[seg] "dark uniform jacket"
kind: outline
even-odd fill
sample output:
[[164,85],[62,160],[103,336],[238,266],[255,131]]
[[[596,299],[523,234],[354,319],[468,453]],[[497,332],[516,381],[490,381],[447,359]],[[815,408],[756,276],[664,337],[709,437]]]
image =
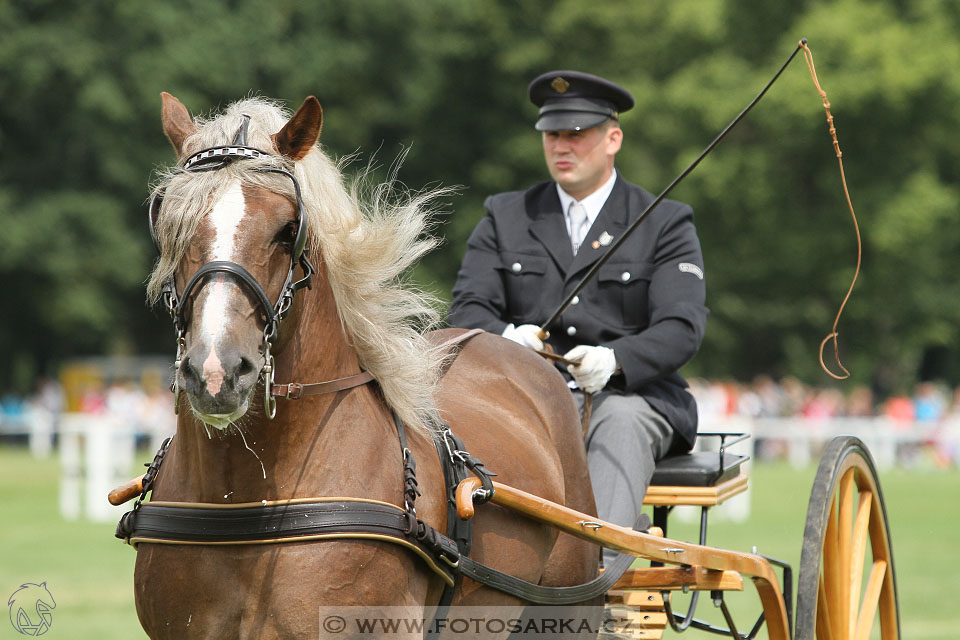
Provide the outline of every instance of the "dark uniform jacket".
[[[549,330],[549,342],[560,355],[579,344],[612,347],[623,374],[614,375],[607,386],[643,396],[683,437],[674,447],[691,447],[696,437],[697,419],[696,404],[677,370],[694,356],[702,341],[707,316],[702,256],[690,206],[665,199],[624,243]],[[617,239],[655,198],[650,193],[617,177],[612,191],[575,257],[572,251],[555,182],[544,182],[524,191],[502,193],[489,197],[485,203],[487,213],[471,235],[453,293],[454,300],[447,319],[452,326],[483,329],[500,335],[508,323],[541,325],[610,245],[609,238]]]

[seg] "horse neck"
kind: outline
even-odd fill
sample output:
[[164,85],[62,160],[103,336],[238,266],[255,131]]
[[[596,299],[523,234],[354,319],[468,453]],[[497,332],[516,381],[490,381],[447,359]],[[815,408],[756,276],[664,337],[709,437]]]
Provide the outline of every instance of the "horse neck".
[[325,381],[345,377],[360,372],[359,359],[341,323],[331,287],[325,275],[325,267],[321,262],[311,289],[302,290],[302,304],[295,306],[291,315],[281,326],[281,332],[275,349],[276,369],[275,379],[279,383],[289,382],[310,383]]
[[[343,490],[363,490],[368,497],[376,497],[355,470],[364,466],[377,467],[382,457],[396,449],[399,466],[399,447],[390,412],[373,385],[367,384],[344,392],[309,396],[296,400],[277,399],[277,416],[271,421],[264,416],[262,394],[252,396],[249,414],[241,419],[242,434],[235,429],[209,438],[203,427],[190,414],[180,416],[177,434],[178,474],[186,474],[180,493],[198,501],[242,501],[325,495],[355,478],[354,486]],[[275,345],[276,383],[317,383],[360,373],[359,360],[340,322],[330,286],[324,277],[315,277],[313,289],[302,291],[290,316],[281,324],[281,334]],[[393,487],[388,487],[381,499],[392,499]]]

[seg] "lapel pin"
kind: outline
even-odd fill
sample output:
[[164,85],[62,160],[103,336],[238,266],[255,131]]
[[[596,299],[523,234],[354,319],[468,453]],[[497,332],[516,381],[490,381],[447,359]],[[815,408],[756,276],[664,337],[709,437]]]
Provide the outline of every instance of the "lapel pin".
[[614,239],[612,235],[605,231],[603,231],[599,237],[598,241],[594,244],[598,244],[601,246],[608,246]]

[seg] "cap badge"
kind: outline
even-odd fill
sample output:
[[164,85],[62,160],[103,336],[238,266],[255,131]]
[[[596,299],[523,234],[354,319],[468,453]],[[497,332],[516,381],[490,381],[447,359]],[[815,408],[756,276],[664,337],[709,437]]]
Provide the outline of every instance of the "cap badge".
[[567,91],[571,84],[563,78],[558,76],[551,81],[551,87],[559,93],[563,93]]

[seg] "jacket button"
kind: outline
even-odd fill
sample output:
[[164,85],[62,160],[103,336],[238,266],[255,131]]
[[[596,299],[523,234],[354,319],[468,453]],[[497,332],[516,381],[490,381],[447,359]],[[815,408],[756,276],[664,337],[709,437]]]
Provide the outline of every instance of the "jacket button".
[[517,273],[521,272],[522,268],[522,267],[521,263],[517,262],[516,262],[512,264],[511,268],[513,272]]
[[571,300],[571,304],[574,305],[579,304],[579,296],[573,296],[575,297]]
[[568,336],[574,336],[577,332],[577,330],[575,326],[571,326],[567,328],[566,332]]
[[621,274],[621,281],[626,282],[630,280],[631,276],[630,272],[626,271]]

